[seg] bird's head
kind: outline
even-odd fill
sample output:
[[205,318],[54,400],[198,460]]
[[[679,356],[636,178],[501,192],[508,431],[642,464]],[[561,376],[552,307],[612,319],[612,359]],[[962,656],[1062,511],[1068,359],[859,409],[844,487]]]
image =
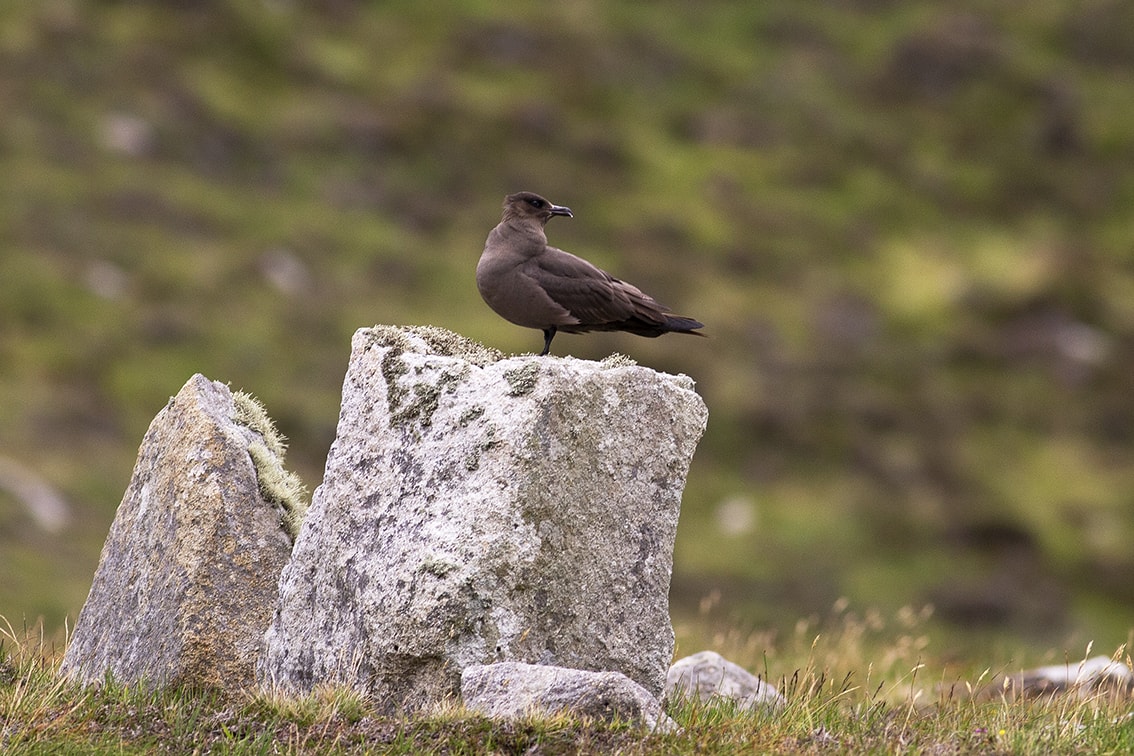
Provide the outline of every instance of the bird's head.
[[546,199],[537,194],[527,191],[508,195],[505,199],[504,204],[503,220],[514,219],[535,219],[543,226],[555,215],[573,217],[572,211],[567,207],[554,205]]

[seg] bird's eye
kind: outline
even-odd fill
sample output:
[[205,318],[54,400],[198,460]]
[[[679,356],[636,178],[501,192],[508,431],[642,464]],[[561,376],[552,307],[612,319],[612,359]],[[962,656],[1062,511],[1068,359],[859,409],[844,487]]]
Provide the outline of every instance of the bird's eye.
[[527,202],[533,207],[537,209],[542,209],[545,203],[539,199],[528,199]]

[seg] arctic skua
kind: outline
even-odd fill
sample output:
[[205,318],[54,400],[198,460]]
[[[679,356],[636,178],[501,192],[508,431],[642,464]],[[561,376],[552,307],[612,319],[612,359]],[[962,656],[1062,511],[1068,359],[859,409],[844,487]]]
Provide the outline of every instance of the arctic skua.
[[672,332],[703,336],[695,331],[704,325],[693,319],[669,314],[670,310],[636,287],[616,278],[582,258],[548,245],[545,230],[546,223],[554,216],[573,217],[572,211],[531,192],[521,192],[505,197],[501,221],[489,234],[475,273],[478,290],[487,304],[503,318],[517,325],[541,330],[546,338],[541,356],[549,353],[552,340],[557,332],[623,331],[646,337],[655,337]]

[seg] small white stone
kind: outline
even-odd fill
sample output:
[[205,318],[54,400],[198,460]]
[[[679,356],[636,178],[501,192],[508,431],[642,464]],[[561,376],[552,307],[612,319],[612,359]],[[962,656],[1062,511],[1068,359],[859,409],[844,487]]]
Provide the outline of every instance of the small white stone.
[[707,701],[717,698],[733,701],[742,708],[748,709],[758,706],[778,706],[786,702],[778,690],[738,665],[726,659],[716,652],[706,650],[681,659],[672,665],[667,675],[666,697],[685,696]]

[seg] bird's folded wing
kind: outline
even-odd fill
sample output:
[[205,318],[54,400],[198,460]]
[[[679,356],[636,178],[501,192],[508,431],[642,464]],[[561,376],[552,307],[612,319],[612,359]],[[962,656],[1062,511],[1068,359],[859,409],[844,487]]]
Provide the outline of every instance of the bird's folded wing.
[[548,296],[583,323],[597,324],[619,322],[634,318],[663,323],[667,309],[632,285],[615,278],[587,261],[550,246],[545,253],[533,259],[535,266],[533,273]]

